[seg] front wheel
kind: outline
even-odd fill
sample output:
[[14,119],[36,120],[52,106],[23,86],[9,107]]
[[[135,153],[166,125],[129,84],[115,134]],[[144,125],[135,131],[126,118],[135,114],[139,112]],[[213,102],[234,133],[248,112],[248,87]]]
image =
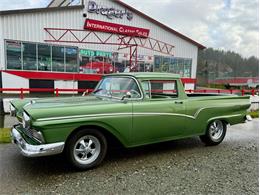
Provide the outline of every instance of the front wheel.
[[100,164],[103,160],[106,154],[107,150],[107,143],[106,139],[103,134],[96,130],[92,129],[83,129],[85,130],[81,130],[76,133],[67,141],[65,151],[67,158],[72,165],[76,168],[82,170],[84,170],[92,168]]
[[219,120],[214,120],[208,125],[207,130],[205,135],[200,136],[201,141],[205,143],[207,145],[216,145],[220,144],[223,140],[226,134],[226,125],[223,121]]

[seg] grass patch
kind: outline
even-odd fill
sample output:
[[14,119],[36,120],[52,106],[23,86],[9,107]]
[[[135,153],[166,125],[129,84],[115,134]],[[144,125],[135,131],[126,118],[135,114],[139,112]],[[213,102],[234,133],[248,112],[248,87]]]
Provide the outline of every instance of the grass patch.
[[249,114],[252,118],[259,118],[259,110],[253,110],[255,111],[250,111]]
[[11,141],[10,132],[11,128],[0,128],[0,143],[10,143]]

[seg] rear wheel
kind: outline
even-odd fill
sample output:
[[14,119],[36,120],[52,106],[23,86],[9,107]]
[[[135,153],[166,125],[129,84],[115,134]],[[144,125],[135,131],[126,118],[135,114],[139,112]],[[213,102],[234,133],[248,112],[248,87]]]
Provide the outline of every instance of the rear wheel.
[[220,144],[223,140],[225,136],[226,132],[226,125],[223,121],[219,120],[214,120],[208,125],[207,130],[205,135],[200,136],[201,141],[205,143],[207,145],[216,145]]
[[107,150],[107,143],[106,139],[103,134],[96,130],[92,129],[83,129],[85,130],[81,130],[76,133],[67,141],[65,150],[67,158],[69,161],[75,168],[83,170],[89,169],[94,167],[100,164],[103,160],[106,154]]

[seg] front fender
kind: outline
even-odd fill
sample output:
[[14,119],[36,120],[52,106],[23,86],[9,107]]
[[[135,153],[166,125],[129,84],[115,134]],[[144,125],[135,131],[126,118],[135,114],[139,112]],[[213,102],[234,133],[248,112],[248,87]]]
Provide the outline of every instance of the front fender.
[[126,147],[130,145],[128,137],[129,137],[129,132],[128,130],[124,131],[120,131],[116,128],[110,124],[105,122],[99,121],[95,121],[91,120],[93,121],[79,121],[75,122],[67,121],[51,121],[37,122],[33,123],[32,127],[37,130],[41,131],[45,139],[46,143],[52,143],[66,141],[69,136],[70,135],[77,129],[82,128],[80,127],[95,126],[104,129],[110,133],[116,138]]
[[26,104],[30,103],[31,99],[26,99],[20,100],[22,99],[18,99],[10,101],[10,105],[11,103],[14,107],[16,111],[15,111],[17,119],[21,122],[22,118],[23,108]]

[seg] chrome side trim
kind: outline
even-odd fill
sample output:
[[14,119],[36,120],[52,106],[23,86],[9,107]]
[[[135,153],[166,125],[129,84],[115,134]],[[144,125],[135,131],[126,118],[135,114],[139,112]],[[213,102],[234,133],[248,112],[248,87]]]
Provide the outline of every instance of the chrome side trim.
[[212,120],[223,118],[228,118],[235,117],[242,116],[242,114],[236,114],[232,115],[227,115],[221,116],[213,117],[209,119],[208,119],[207,123],[208,122]]
[[181,116],[190,118],[195,119],[193,116],[184,114],[174,113],[158,113],[148,112],[150,113],[145,112],[143,113],[139,112],[137,113],[133,113],[133,116],[147,116],[145,115],[150,116],[150,115],[159,116]]
[[209,107],[204,107],[197,110],[193,116],[195,117],[193,118],[197,118],[197,117],[201,111],[206,109],[213,108],[224,108],[222,107],[216,106],[213,106]]
[[21,135],[18,130],[16,130],[15,126],[14,126],[11,131],[11,134],[12,142],[17,145],[23,155],[27,157],[33,157],[46,156],[58,154],[63,152],[64,147],[65,143],[63,142],[51,143],[53,144],[34,145],[28,144]]
[[212,107],[207,107],[201,108],[196,111],[194,115],[181,114],[177,113],[169,113],[145,112],[127,113],[113,113],[95,114],[79,115],[60,117],[53,117],[37,119],[36,121],[41,121],[58,120],[68,119],[81,118],[88,117],[95,118],[108,117],[125,116],[141,116],[145,115],[149,116],[150,115],[167,116],[181,116],[193,119],[196,119],[201,111],[210,108],[221,108],[223,107],[214,106]]
[[109,113],[105,114],[96,114],[80,115],[71,116],[61,117],[57,117],[43,118],[35,120],[37,121],[42,121],[57,120],[69,119],[80,118],[88,117],[95,118],[107,117],[122,116],[122,115],[125,116],[129,116],[134,114],[132,113]]
[[173,113],[156,113],[146,112],[140,113],[142,112],[139,112],[135,113],[116,113],[98,114],[80,115],[73,116],[59,117],[43,118],[35,120],[38,121],[43,121],[58,120],[69,119],[82,118],[86,117],[93,118],[112,117],[125,116],[127,117],[132,116],[153,116],[151,115],[158,116],[181,116],[190,118],[195,119],[193,116],[183,114]]
[[197,115],[196,117],[191,115],[182,114],[176,113],[164,113],[146,112],[138,112],[134,113],[115,113],[97,114],[81,115],[71,116],[61,117],[57,117],[43,118],[35,120],[37,121],[43,121],[58,120],[69,119],[82,118],[86,117],[93,118],[112,117],[125,116],[129,117],[130,116],[153,116],[151,115],[158,116],[180,116],[189,118],[194,119],[196,119]]

